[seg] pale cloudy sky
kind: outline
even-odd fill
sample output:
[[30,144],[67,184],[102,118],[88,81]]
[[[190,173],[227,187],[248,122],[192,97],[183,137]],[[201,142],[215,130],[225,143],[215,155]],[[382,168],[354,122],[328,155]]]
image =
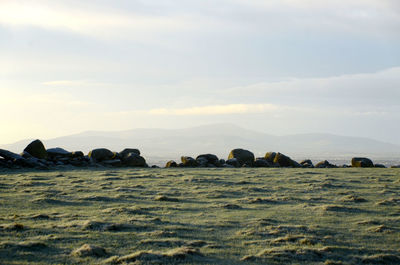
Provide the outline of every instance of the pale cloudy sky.
[[89,1],[79,0],[37,1],[0,0],[0,144],[9,143],[26,138],[38,138],[45,139],[90,130],[120,130],[144,127],[180,128],[210,123],[230,122],[249,128],[277,135],[316,132],[369,137],[400,144],[400,0],[228,0],[141,0]]

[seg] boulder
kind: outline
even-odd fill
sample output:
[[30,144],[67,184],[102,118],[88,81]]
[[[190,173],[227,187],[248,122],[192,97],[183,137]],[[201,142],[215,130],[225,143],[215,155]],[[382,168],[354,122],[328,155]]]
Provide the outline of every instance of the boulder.
[[226,162],[226,164],[231,166],[234,167],[240,167],[240,164],[236,158],[230,158],[232,159],[228,159]]
[[382,164],[375,164],[374,167],[377,168],[386,168],[386,166]]
[[337,168],[337,166],[330,163],[329,161],[325,160],[323,161],[322,161],[316,164],[315,167],[316,168]]
[[88,156],[97,162],[100,162],[106,160],[111,160],[115,158],[116,154],[105,148],[97,148],[99,149],[95,149],[89,152]]
[[219,160],[217,156],[213,154],[202,154],[196,157],[196,161],[201,165],[204,165],[209,166],[209,164],[216,166],[220,166]]
[[114,159],[110,160],[106,160],[102,161],[102,165],[103,164],[107,166],[118,167],[122,166],[122,163],[120,159]]
[[193,158],[188,156],[183,156],[182,155],[181,160],[183,167],[197,167],[198,165],[197,161]]
[[302,165],[302,167],[307,168],[314,168],[314,166],[311,160],[309,159],[307,159],[302,161],[301,160],[300,165]]
[[273,164],[274,163],[274,159],[276,155],[276,152],[267,152],[264,157],[270,164]]
[[178,165],[175,161],[171,160],[167,162],[165,167],[167,168],[178,167]]
[[3,159],[5,158],[0,158],[0,168],[9,168],[10,166],[7,161],[8,160]]
[[353,159],[352,157],[351,163],[352,167],[374,167],[374,165],[372,161],[368,158],[362,157],[354,157]]
[[119,151],[119,156],[120,156],[122,160],[126,157],[131,153],[133,153],[140,156],[140,151],[138,149],[130,148],[125,148],[125,149],[120,152]]
[[199,167],[206,167],[208,163],[208,160],[204,157],[199,157],[201,158],[197,158],[196,161],[198,163]]
[[24,152],[26,152],[33,156],[34,157],[40,159],[47,159],[48,155],[46,150],[43,144],[40,140],[37,139],[29,144],[24,150]]
[[254,162],[255,161],[255,157],[253,153],[247,150],[238,148],[239,149],[233,149],[229,154],[228,159],[236,158],[240,165],[241,166],[245,165],[243,164],[249,165],[251,166]]
[[84,153],[81,151],[75,151],[73,152],[72,153],[72,157],[75,158],[82,158],[83,160],[84,156]]
[[1,149],[0,150],[0,157],[2,157],[6,160],[9,160],[14,161],[19,159],[23,159],[24,158],[20,155],[7,150]]
[[132,152],[123,158],[122,159],[122,163],[124,166],[137,167],[147,167],[147,165],[145,159],[141,156],[136,153],[132,153]]
[[[79,167],[84,167],[89,166],[89,164],[86,160],[82,159],[73,159],[66,162],[67,165],[68,163],[74,166]],[[62,161],[57,161],[60,162]],[[108,161],[110,161],[109,159]]]
[[52,159],[63,158],[72,158],[72,153],[62,148],[58,147],[54,148],[51,148],[46,150],[48,155],[48,158]]
[[289,157],[283,154],[278,152],[275,156],[273,162],[279,164],[279,166],[284,167],[301,167],[301,165],[295,161],[293,160]]
[[34,157],[28,153],[24,151],[22,156],[6,150],[0,149],[0,157],[2,157],[3,162],[4,166],[11,167],[15,166],[33,168],[42,168],[46,167],[45,160],[41,160],[39,159]]
[[256,167],[271,167],[271,164],[264,158],[257,158],[254,163],[253,166]]

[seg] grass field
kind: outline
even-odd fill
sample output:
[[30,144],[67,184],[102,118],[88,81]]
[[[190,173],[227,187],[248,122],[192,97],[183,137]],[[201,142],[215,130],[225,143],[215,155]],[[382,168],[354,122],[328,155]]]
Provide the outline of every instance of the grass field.
[[296,169],[266,168],[265,169],[147,169],[43,171],[0,172],[0,264],[220,264],[400,264],[400,169]]

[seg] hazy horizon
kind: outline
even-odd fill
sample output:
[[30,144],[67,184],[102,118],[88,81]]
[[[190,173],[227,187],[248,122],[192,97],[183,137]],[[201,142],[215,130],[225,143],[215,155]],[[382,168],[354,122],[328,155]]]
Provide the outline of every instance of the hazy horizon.
[[2,129],[0,133],[0,144],[8,144],[24,139],[49,139],[87,131],[118,131],[139,128],[183,128],[218,123],[232,123],[248,129],[276,135],[311,133],[326,133],[348,136],[365,137],[395,144],[400,144],[400,11],[400,2],[395,0],[338,0],[316,1],[271,0],[163,1],[90,1],[64,0],[12,1],[0,1],[0,104]]
[[216,126],[229,126],[236,127],[257,133],[259,133],[279,137],[289,136],[296,135],[329,135],[343,137],[349,137],[369,139],[372,140],[395,145],[399,145],[400,143],[396,143],[392,142],[384,141],[380,139],[369,137],[362,137],[355,135],[351,135],[335,134],[327,132],[312,132],[280,134],[273,134],[266,131],[259,130],[250,128],[241,127],[240,125],[232,123],[208,123],[204,124],[200,124],[193,126],[186,126],[170,128],[152,127],[143,127],[135,128],[120,130],[90,130],[82,131],[70,134],[56,136],[48,138],[40,138],[34,137],[19,139],[19,140],[7,143],[0,143],[0,146],[8,145],[24,141],[29,141],[37,139],[44,141],[52,140],[65,137],[80,135],[95,133],[110,133],[110,134],[114,133],[129,132],[139,130],[165,130],[169,131],[190,129],[211,127]]

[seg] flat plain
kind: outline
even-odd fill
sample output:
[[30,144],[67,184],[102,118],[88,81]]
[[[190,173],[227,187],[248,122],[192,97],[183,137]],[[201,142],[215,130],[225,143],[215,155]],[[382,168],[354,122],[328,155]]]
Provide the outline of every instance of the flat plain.
[[400,169],[367,169],[361,168],[317,169],[253,168],[229,169],[214,168],[194,169],[134,169],[107,169],[44,171],[17,171],[0,173],[0,264],[271,264],[400,264]]

